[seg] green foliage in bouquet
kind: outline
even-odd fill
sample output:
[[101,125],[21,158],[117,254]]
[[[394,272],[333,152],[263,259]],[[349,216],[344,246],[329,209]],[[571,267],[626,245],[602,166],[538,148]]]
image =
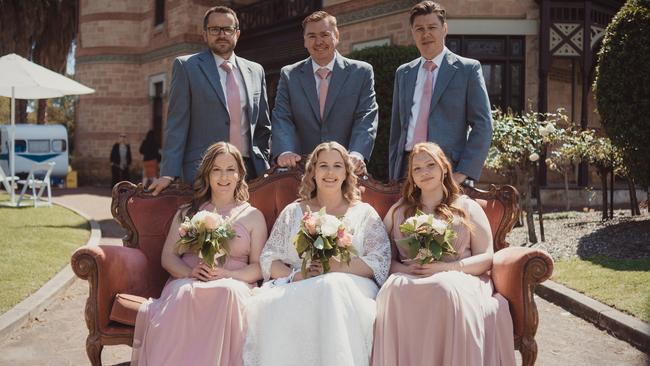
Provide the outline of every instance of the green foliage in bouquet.
[[427,264],[441,259],[442,255],[450,255],[457,254],[452,244],[453,240],[457,237],[457,233],[451,229],[451,223],[436,218],[432,215],[428,215],[418,209],[415,216],[408,219],[399,227],[405,238],[397,240],[396,244],[408,249],[408,257],[418,261],[422,264]]

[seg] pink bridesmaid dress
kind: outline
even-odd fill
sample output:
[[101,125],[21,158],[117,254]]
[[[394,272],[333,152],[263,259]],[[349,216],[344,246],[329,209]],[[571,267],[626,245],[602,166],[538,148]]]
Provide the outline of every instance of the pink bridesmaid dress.
[[[448,271],[421,278],[401,273],[392,274],[381,288],[377,297],[377,309],[372,364],[376,366],[416,366],[420,365],[435,366],[451,365],[456,366],[494,366],[515,364],[512,321],[507,300],[495,292],[489,275],[475,276],[456,271]],[[471,238],[470,231],[456,219],[453,226],[458,235],[453,245],[458,255],[443,257],[444,261],[453,261],[471,256],[470,240],[489,240],[489,238]],[[405,221],[401,210],[396,213],[395,220],[390,236],[396,240],[404,236],[399,231],[399,223]],[[476,204],[463,195],[461,205]],[[400,259],[406,259],[406,251],[398,247]]]
[[[132,365],[151,366],[173,365],[220,366],[242,365],[242,349],[245,337],[246,325],[244,317],[244,305],[250,294],[251,285],[231,278],[204,282],[191,278],[170,278],[158,299],[150,299],[141,305],[137,316],[133,344]],[[243,225],[235,220],[233,227],[237,235],[230,243],[231,254],[223,265],[225,269],[236,270],[247,266],[250,250],[250,235]],[[176,214],[166,241],[176,242],[179,238],[177,231],[181,222]],[[198,262],[198,255],[189,253],[182,256],[182,260],[193,268]],[[201,210],[213,210],[212,204],[205,204]],[[244,206],[240,205],[232,209],[237,212]],[[227,216],[230,212],[218,212]]]

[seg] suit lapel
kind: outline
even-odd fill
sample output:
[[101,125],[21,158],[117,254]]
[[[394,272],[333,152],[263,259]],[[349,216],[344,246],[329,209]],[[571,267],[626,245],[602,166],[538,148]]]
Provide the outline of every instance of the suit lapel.
[[216,64],[215,60],[210,50],[206,50],[200,54],[199,58],[201,61],[199,65],[202,71],[205,75],[223,105],[227,108],[227,104],[223,89],[221,86],[219,73]]
[[251,132],[252,132],[255,121],[253,121],[252,116],[253,107],[252,82],[252,71],[249,65],[240,58],[236,57],[237,66],[241,72],[242,77],[247,97],[247,115],[249,123],[251,126]]
[[457,69],[457,67],[453,65],[457,60],[454,54],[448,51],[443,58],[436,80],[435,84],[430,108],[430,113],[434,110],[443,93]]
[[300,82],[316,120],[316,121],[320,121],[320,110],[317,92],[316,91],[316,84],[312,67],[311,58],[306,59],[301,68],[302,72],[300,78]]
[[413,100],[416,82],[419,70],[421,59],[419,58],[412,61],[404,70],[405,74],[402,80],[403,85],[400,85],[400,89],[404,91],[400,97],[402,98],[400,105],[402,109],[400,112],[400,116],[405,116],[401,121],[403,126],[409,122],[411,110],[413,105]]
[[349,75],[349,70],[347,67],[347,61],[339,54],[336,55],[336,60],[334,64],[331,76],[326,99],[324,112],[322,120],[324,121],[333,107],[336,99]]

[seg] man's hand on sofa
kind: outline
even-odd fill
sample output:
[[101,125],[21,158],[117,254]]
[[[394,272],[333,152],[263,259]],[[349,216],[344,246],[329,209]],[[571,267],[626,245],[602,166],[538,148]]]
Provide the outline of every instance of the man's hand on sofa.
[[164,177],[156,178],[147,189],[152,192],[152,196],[156,196],[162,191],[165,189],[172,183],[173,179],[172,177],[162,176]]
[[301,156],[292,152],[284,152],[277,158],[277,162],[280,167],[283,167],[294,168],[301,159]]

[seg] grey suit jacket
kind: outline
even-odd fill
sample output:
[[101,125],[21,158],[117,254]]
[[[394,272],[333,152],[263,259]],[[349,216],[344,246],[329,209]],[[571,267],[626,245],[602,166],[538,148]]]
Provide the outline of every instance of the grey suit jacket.
[[[492,120],[489,100],[480,64],[477,60],[463,58],[448,50],[443,59],[437,76],[431,101],[430,113],[428,121],[428,141],[438,143],[452,163],[455,172],[461,172],[473,179],[478,180],[491,143],[492,133]],[[416,81],[421,60],[419,58],[409,63],[401,65],[397,70],[395,75],[389,148],[389,178],[395,180],[401,178],[402,164]]]
[[367,161],[370,157],[376,135],[378,120],[378,107],[375,99],[374,80],[372,66],[364,62],[348,59],[337,53],[333,68],[327,95],[323,119],[321,121],[319,102],[317,94],[311,58],[299,62],[282,68],[272,115],[273,134],[272,139],[272,155],[274,160],[281,152],[290,151],[301,155],[311,153],[319,143],[329,141],[337,141],[350,151],[358,151]]
[[[220,78],[213,54],[209,49],[200,53],[176,58],[173,64],[172,79],[169,97],[168,113],[161,167],[161,176],[182,177],[185,182],[192,183],[203,154],[210,145],[216,142],[229,140],[229,119],[226,97],[220,83]],[[249,176],[261,175],[269,166],[269,143],[271,131],[268,109],[264,71],[261,65],[236,56],[237,66],[241,72],[247,95],[247,116],[250,124],[249,135],[249,155],[255,168],[255,172],[250,172]]]

